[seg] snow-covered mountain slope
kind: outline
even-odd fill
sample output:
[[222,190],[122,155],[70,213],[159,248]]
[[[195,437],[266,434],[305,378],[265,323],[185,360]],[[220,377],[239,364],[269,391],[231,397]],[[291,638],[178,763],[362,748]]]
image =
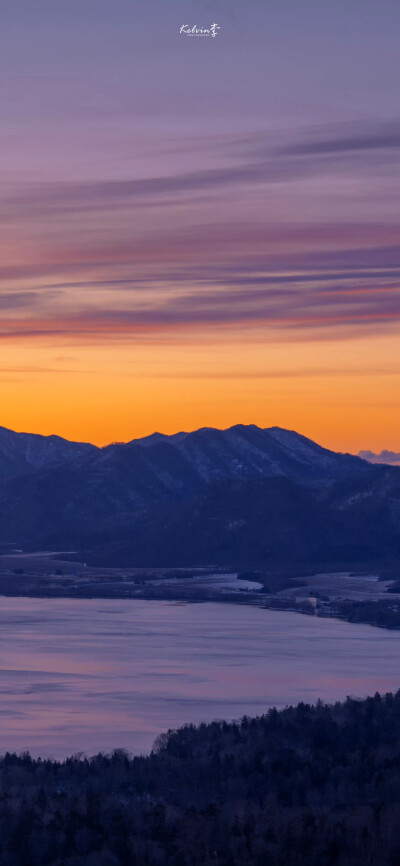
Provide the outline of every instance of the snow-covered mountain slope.
[[16,432],[0,426],[0,479],[8,478],[26,473],[30,471],[59,463],[74,461],[82,457],[87,456],[97,450],[94,445],[72,442],[55,435],[45,436],[34,434]]
[[180,432],[170,436],[158,433],[126,443],[116,443],[101,449],[86,443],[76,443],[54,435],[50,436],[15,432],[0,426],[0,480],[66,463],[70,464],[83,463],[83,478],[86,464],[89,472],[95,471],[100,477],[120,470],[122,464],[129,474],[134,488],[136,473],[138,486],[154,488],[163,487],[180,492],[197,488],[203,484],[226,478],[245,479],[262,476],[286,476],[306,483],[335,480],[363,473],[366,463],[353,455],[344,455],[325,449],[296,432],[275,427],[263,429],[253,425],[237,425],[225,430],[204,428],[191,432]]
[[169,437],[158,433],[143,439],[134,440],[126,446],[132,452],[145,449],[145,460],[152,463],[154,470],[164,471],[168,455],[183,458],[189,471],[205,484],[223,478],[236,478],[245,479],[261,476],[273,477],[281,475],[310,483],[316,480],[335,480],[364,472],[365,464],[360,458],[349,455],[338,454],[322,447],[296,432],[275,427],[263,429],[253,425],[237,425],[225,430],[204,428],[188,433],[182,432]]

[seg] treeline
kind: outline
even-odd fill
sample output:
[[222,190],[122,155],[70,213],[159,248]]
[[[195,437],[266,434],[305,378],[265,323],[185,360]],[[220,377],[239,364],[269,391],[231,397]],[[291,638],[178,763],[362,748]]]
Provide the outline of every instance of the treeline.
[[[330,612],[331,616],[338,616],[345,619],[350,622],[359,623],[367,623],[387,628],[400,629],[400,600],[392,597],[391,599],[369,600],[364,601],[345,599],[332,601]],[[388,592],[394,591],[389,588]]]
[[362,701],[351,699],[333,706],[300,704],[282,711],[271,710],[264,716],[252,719],[244,717],[239,723],[216,722],[196,727],[189,725],[158,737],[151,756],[131,758],[122,751],[89,759],[79,756],[61,763],[7,754],[0,760],[0,866],[209,866],[397,866],[400,862],[400,690],[396,695],[375,696]]

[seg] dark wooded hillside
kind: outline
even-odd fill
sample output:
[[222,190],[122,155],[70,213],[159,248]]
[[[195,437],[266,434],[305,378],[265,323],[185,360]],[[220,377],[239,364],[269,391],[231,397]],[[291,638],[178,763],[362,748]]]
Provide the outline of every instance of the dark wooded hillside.
[[151,756],[131,759],[123,752],[86,759],[79,757],[60,763],[7,754],[0,762],[0,866],[185,866],[322,866],[396,866],[400,861],[400,692],[361,701],[348,699],[331,707],[320,704],[313,707],[304,704],[255,719],[243,718],[240,723],[216,722],[196,727],[190,725],[160,737]]

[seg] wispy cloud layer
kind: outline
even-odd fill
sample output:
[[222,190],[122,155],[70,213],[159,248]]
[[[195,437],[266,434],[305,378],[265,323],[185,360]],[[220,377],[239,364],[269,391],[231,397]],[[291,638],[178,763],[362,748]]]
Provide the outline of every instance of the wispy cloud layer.
[[395,168],[398,164],[400,147],[400,123],[390,124],[351,124],[344,126],[304,131],[295,142],[279,144],[276,136],[257,133],[248,136],[218,137],[214,142],[207,140],[205,149],[209,149],[226,163],[217,167],[146,177],[75,182],[71,180],[24,184],[23,189],[16,187],[3,195],[1,212],[4,219],[20,216],[65,214],[83,210],[113,209],[129,204],[151,204],[155,207],[163,203],[172,206],[175,199],[195,193],[207,194],[237,187],[262,186],[291,183],[302,179],[352,171],[357,177],[370,170],[377,172],[393,170],[393,180],[396,181]]
[[285,156],[300,155],[309,156],[322,155],[331,156],[356,152],[372,152],[377,155],[381,151],[400,151],[400,122],[370,122],[341,124],[332,129],[319,129],[310,138],[306,133],[295,143],[281,148],[280,153]]
[[[400,123],[395,122],[334,125],[271,136],[258,132],[234,137],[221,135],[185,142],[198,166],[190,171],[173,172],[174,158],[169,173],[114,180],[19,182],[6,185],[0,207],[0,215],[9,232],[0,270],[1,337],[69,337],[85,340],[114,340],[155,335],[199,331],[235,328],[264,330],[266,338],[328,339],[397,327],[400,316],[400,254],[399,249],[400,209],[397,201],[389,196],[383,211],[380,196],[383,182],[395,188],[400,144]],[[165,145],[160,145],[166,167]]]

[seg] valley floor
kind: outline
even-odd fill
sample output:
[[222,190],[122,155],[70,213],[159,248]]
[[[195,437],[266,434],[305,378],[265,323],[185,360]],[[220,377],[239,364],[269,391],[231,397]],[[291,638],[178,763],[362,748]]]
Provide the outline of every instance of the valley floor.
[[35,553],[18,552],[0,556],[0,595],[34,597],[160,599],[189,602],[220,601],[253,605],[276,610],[292,610],[304,614],[345,619],[351,622],[363,622],[386,628],[400,628],[400,589],[393,570],[380,574],[343,571],[302,574],[254,572],[227,572],[213,568],[171,569],[103,568],[76,561],[73,553],[44,551]]

